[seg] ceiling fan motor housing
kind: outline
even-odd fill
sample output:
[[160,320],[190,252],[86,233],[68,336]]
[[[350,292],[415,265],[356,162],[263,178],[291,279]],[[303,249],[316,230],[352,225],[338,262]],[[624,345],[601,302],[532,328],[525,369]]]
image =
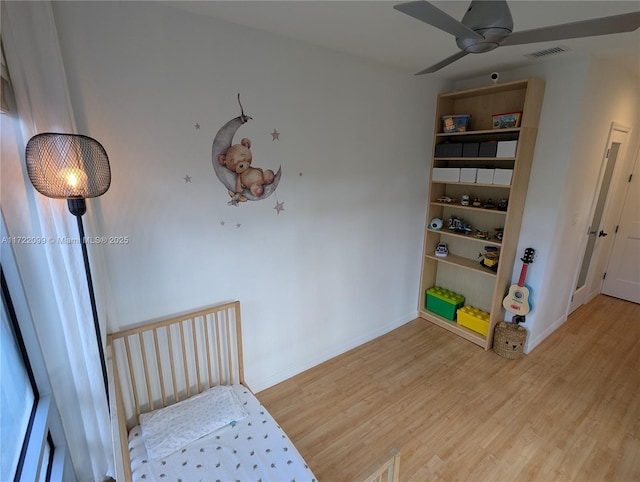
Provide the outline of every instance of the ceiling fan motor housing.
[[498,47],[502,41],[508,37],[513,30],[513,20],[508,6],[505,1],[481,1],[473,0],[463,18],[461,23],[473,30],[484,37],[483,39],[473,38],[456,38],[456,42],[459,48],[469,53],[478,53],[487,52]]

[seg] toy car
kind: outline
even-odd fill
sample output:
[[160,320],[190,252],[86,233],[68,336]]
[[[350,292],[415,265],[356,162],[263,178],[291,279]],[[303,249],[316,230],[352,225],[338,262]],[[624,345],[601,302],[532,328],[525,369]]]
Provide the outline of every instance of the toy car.
[[446,257],[448,254],[448,245],[445,243],[438,243],[438,244],[435,250],[435,256],[440,257]]
[[472,230],[471,226],[466,224],[462,219],[455,216],[452,216],[449,220],[448,229],[458,233],[461,233],[466,235],[470,234]]
[[447,196],[442,196],[436,199],[437,202],[446,203],[448,204],[451,203],[455,202],[456,200],[451,198]]

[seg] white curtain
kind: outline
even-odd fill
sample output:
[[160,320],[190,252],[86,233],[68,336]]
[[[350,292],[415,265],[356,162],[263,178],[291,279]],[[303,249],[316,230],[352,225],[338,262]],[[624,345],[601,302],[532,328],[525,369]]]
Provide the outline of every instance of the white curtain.
[[[80,481],[102,481],[114,473],[109,416],[82,256],[81,247],[48,243],[44,245],[48,266],[42,266],[42,276],[50,276],[59,313],[46,320],[34,320],[40,336],[45,337],[48,330],[58,330],[63,333],[66,344],[48,352],[68,359],[61,363],[50,355],[46,361],[62,420],[76,474]],[[23,139],[27,140],[37,133],[48,132],[77,133],[52,8],[49,2],[2,1],[2,37],[6,60],[13,87]],[[25,206],[25,212],[32,215],[34,211],[42,236],[49,238],[78,238],[76,218],[69,213],[66,202],[62,200],[51,200],[35,192],[25,174],[30,206]],[[106,327],[101,318],[104,347]],[[49,326],[58,320],[60,326]]]

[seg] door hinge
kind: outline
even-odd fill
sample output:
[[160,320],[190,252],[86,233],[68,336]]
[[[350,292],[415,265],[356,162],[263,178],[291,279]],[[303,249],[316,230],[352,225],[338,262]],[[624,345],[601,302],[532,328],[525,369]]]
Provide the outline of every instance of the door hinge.
[[617,225],[615,229],[614,233],[617,233],[619,228],[619,225]]
[[632,179],[633,175],[634,174],[630,174],[628,179],[628,183],[630,183]]
[[606,271],[603,275],[603,280],[606,279],[607,274]]
[[610,149],[607,149],[607,151],[605,157],[606,158],[608,159],[609,157]]

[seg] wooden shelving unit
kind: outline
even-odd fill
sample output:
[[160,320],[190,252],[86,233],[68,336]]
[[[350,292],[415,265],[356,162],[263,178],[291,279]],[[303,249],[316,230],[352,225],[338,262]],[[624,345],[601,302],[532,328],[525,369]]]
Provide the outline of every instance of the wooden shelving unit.
[[[544,81],[537,79],[529,79],[469,90],[442,94],[438,97],[431,168],[431,180],[434,167],[513,169],[510,185],[433,181],[430,184],[422,264],[419,316],[455,333],[487,350],[491,348],[495,324],[504,319],[502,300],[511,282],[530,173],[544,92]],[[490,313],[490,327],[486,337],[425,309],[425,290],[437,285],[464,295],[468,304]],[[504,157],[435,157],[435,145],[446,142],[479,142],[517,140],[516,156]],[[462,218],[473,228],[493,232],[498,228],[503,228],[502,240],[493,238],[486,240],[448,230],[448,220],[452,215]],[[441,116],[471,113],[470,124],[465,132],[445,133],[441,131]],[[506,112],[522,112],[520,127],[505,129],[492,129],[492,115]],[[471,199],[478,197],[484,204],[490,197],[495,204],[501,199],[508,199],[507,211],[460,205],[462,194],[468,194]],[[479,256],[484,250],[484,245],[500,249],[500,260],[496,272],[480,265]],[[449,255],[443,258],[434,256],[435,248],[440,241],[449,245]],[[442,230],[432,230],[429,226],[433,218],[444,219]],[[437,200],[445,196],[458,200],[450,203]]]

